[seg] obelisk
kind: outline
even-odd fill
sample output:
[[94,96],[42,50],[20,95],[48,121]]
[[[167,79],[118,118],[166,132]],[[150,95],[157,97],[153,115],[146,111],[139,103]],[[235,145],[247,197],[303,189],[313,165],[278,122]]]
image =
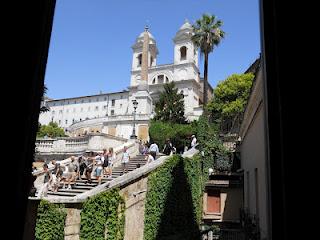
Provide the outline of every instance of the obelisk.
[[141,83],[143,84],[147,84],[148,82],[148,61],[149,43],[149,39],[148,26],[146,26],[145,29],[143,37],[143,42],[142,57],[141,74]]

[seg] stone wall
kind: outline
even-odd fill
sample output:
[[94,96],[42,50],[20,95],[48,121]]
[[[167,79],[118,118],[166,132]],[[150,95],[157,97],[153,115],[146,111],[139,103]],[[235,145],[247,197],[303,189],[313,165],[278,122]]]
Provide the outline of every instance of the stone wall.
[[64,231],[65,237],[64,239],[67,240],[78,240],[81,238],[79,237],[80,231],[80,226],[81,218],[80,214],[81,210],[76,208],[67,208],[67,214],[66,218]]
[[[125,186],[120,190],[120,195],[124,198],[125,204],[125,227],[124,240],[143,240],[144,224],[144,220],[145,200],[146,196],[148,176],[144,176],[136,180],[136,181]],[[80,204],[67,204],[67,214],[65,224],[64,232],[65,236],[64,240],[79,240],[80,238],[79,233],[80,235],[81,209]]]
[[143,177],[137,181],[127,186],[120,191],[120,195],[124,198],[126,207],[125,212],[125,229],[124,240],[143,240],[144,224],[144,219],[145,201],[147,189],[147,183],[148,177]]

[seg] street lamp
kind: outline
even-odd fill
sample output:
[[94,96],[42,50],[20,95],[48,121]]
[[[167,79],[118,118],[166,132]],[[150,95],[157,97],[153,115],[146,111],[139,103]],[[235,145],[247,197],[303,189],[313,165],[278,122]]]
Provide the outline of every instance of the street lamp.
[[130,139],[137,139],[137,137],[135,133],[135,125],[136,115],[136,111],[138,104],[137,100],[135,99],[132,100],[134,110],[133,115],[134,119],[133,120],[133,131],[131,137],[130,135]]

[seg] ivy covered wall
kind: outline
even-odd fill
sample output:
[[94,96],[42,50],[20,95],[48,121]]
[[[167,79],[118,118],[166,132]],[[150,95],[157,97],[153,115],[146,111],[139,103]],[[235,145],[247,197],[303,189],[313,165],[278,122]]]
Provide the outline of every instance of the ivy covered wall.
[[200,234],[199,227],[201,216],[202,203],[201,199],[203,186],[203,181],[201,171],[201,159],[197,157],[191,159],[187,158],[184,159],[180,156],[174,154],[165,164],[149,175],[148,182],[148,190],[146,200],[144,238],[145,240],[168,239],[182,239],[191,240],[200,239]]
[[38,207],[36,224],[35,235],[35,240],[64,240],[64,228],[66,216],[67,215],[63,205],[53,204],[45,200],[41,200]]
[[87,240],[91,239],[98,240],[102,240],[106,239],[111,240],[122,240],[124,237],[124,228],[125,218],[124,213],[125,207],[123,198],[119,194],[119,189],[113,189],[113,190],[101,193],[89,199],[83,204],[81,216],[80,239]]

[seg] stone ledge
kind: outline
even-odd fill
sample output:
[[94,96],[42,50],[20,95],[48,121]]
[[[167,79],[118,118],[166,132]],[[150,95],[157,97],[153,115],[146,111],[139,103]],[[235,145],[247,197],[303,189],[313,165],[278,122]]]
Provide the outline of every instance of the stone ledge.
[[73,225],[65,226],[64,231],[65,236],[72,235],[79,235],[80,233],[80,224],[75,224]]

